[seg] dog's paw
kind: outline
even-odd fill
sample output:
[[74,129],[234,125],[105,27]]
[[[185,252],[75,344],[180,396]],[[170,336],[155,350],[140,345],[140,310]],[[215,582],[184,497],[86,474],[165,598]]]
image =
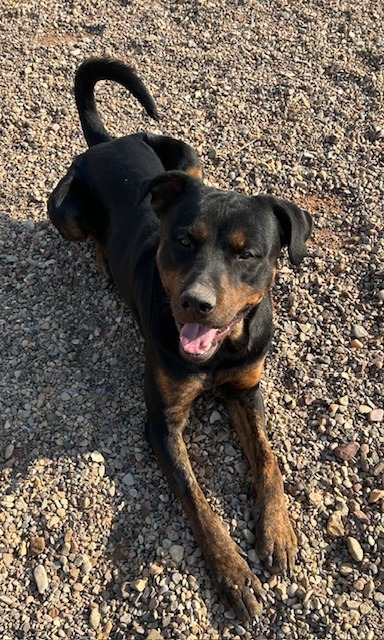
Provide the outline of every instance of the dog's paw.
[[273,573],[279,573],[292,572],[295,564],[297,549],[297,539],[284,503],[278,506],[272,502],[266,504],[256,503],[255,511],[256,531],[256,551],[260,559],[264,561]]
[[229,555],[226,559],[222,558],[219,566],[212,571],[214,581],[220,596],[226,606],[233,609],[238,619],[244,622],[250,622],[256,620],[260,617],[262,610],[262,602],[265,598],[265,594],[260,581],[253,573],[248,565],[242,557],[237,553]]

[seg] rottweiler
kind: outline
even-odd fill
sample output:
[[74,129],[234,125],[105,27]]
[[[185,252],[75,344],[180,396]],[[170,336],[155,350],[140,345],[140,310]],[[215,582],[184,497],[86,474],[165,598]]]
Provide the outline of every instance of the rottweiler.
[[89,149],[76,158],[49,198],[48,207],[49,217],[65,239],[77,242],[91,236],[121,295],[137,320],[145,341],[145,396],[148,413],[146,433],[172,489],[182,504],[197,542],[205,557],[218,591],[226,605],[233,608],[238,618],[246,622],[260,615],[264,595],[261,583],[245,561],[221,520],[212,510],[195,477],[183,438],[183,433],[193,401],[207,389],[218,390],[224,399],[249,463],[255,490],[256,551],[271,571],[291,571],[295,562],[297,540],[286,509],[282,477],[266,434],[263,402],[259,383],[273,332],[270,290],[275,277],[277,260],[282,248],[287,246],[290,261],[298,266],[306,255],[306,242],[312,230],[312,217],[293,203],[270,195],[247,196],[234,191],[218,189],[205,185],[197,153],[188,145],[171,137],[140,132],[113,140],[102,124],[95,102],[94,87],[99,80],[110,80],[121,84],[133,94],[153,119],[158,120],[156,107],[150,94],[132,67],[112,59],[94,58],[84,62],[76,72],[75,97],[82,127]]

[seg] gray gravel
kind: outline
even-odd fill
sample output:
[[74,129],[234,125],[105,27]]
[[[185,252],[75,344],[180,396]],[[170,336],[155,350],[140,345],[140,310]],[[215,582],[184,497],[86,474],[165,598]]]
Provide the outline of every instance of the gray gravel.
[[[384,81],[383,73],[384,19],[382,2],[243,0],[221,3],[209,0],[110,2],[31,0],[27,3],[5,0],[0,18],[1,69],[0,268],[1,312],[0,449],[0,629],[2,640],[74,638],[153,639],[270,639],[325,638],[377,640],[383,635],[384,571],[383,303],[384,295],[383,201]],[[246,464],[223,407],[210,396],[197,402],[186,438],[194,467],[213,508],[222,516],[267,589],[268,601],[259,627],[247,629],[219,601],[192,535],[143,437],[144,418],[142,341],[129,314],[113,289],[95,269],[92,244],[68,245],[46,221],[46,197],[75,155],[85,149],[72,96],[74,70],[87,56],[109,54],[135,63],[159,105],[160,131],[184,138],[200,152],[208,181],[248,193],[271,192],[295,200],[312,212],[316,226],[309,258],[298,268],[292,268],[284,256],[274,290],[276,334],[263,381],[272,442],[285,476],[286,491],[300,541],[297,569],[291,581],[268,575],[253,550],[252,491]],[[137,104],[120,87],[99,88],[99,104],[109,130],[118,136],[150,125]]]

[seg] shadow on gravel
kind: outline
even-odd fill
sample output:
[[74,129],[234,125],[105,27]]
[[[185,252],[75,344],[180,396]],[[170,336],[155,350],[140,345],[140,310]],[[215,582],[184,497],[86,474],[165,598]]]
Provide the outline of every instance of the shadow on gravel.
[[[91,583],[93,575],[102,586],[101,596],[108,602],[118,600],[142,610],[142,621],[153,622],[153,609],[160,606],[157,595],[161,592],[164,609],[172,605],[172,580],[178,580],[179,561],[172,561],[168,552],[171,545],[181,545],[187,587],[198,600],[202,591],[201,615],[206,616],[205,605],[213,609],[211,624],[218,611],[224,611],[212,587],[200,552],[196,546],[177,501],[173,497],[144,436],[146,412],[143,393],[143,343],[133,319],[115,290],[95,268],[93,244],[87,242],[80,245],[65,243],[48,222],[24,224],[3,216],[0,220],[0,241],[2,305],[1,329],[3,377],[0,383],[2,424],[0,430],[3,453],[2,472],[5,501],[9,495],[20,507],[20,538],[12,552],[30,581],[30,591],[38,597],[32,573],[38,561],[45,565],[51,581],[57,584]],[[196,402],[186,436],[192,461],[201,484],[217,509],[235,527],[246,511],[249,521],[252,495],[247,468],[223,408],[212,396]],[[28,546],[33,535],[45,538],[45,550],[36,557],[20,552],[22,542]],[[89,557],[93,568],[88,580],[86,562]]]

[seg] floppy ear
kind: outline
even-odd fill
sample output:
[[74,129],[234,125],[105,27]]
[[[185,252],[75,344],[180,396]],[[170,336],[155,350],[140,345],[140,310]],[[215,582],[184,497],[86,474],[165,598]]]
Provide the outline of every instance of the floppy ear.
[[159,175],[153,179],[145,181],[141,184],[136,200],[136,204],[140,204],[148,194],[151,194],[151,206],[158,215],[162,210],[168,207],[180,194],[184,192],[191,179],[184,171],[169,171]]
[[290,260],[294,265],[298,265],[303,259],[307,253],[306,241],[309,237],[311,233],[313,225],[312,218],[308,212],[301,209],[293,203],[273,196],[267,196],[271,207],[279,223],[279,227],[281,240],[281,246],[288,246],[288,251]]

